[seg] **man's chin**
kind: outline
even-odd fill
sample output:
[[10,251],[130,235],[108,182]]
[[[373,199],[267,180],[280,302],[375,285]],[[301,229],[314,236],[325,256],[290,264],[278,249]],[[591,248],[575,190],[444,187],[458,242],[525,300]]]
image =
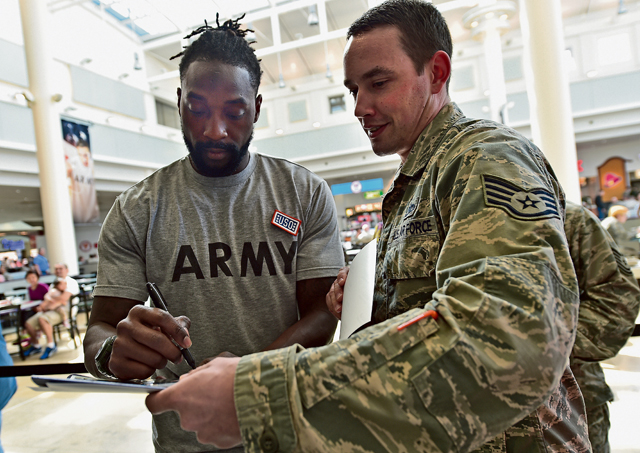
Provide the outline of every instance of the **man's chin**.
[[233,175],[237,170],[241,164],[243,159],[233,159],[224,161],[195,157],[191,154],[191,161],[196,171],[204,176],[213,177],[221,177]]

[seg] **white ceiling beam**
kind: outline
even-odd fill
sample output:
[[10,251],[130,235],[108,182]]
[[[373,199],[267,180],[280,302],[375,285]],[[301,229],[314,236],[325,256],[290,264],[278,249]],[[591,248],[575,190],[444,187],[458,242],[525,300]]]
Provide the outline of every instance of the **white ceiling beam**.
[[[279,24],[278,15],[313,5],[318,5],[318,15],[321,10],[326,10],[325,0],[299,0],[290,3],[261,10],[254,13],[247,13],[240,23],[245,24],[267,18],[272,18],[272,27],[274,35],[279,29]],[[163,37],[145,42],[142,50],[146,51],[181,41],[184,31],[173,33]],[[274,38],[274,44],[277,42]],[[275,20],[271,17],[275,16]]]
[[348,28],[344,28],[338,30],[301,39],[256,50],[256,54],[259,58],[268,55],[289,50],[296,49],[319,43],[333,39],[341,38],[346,36]]
[[[345,37],[348,29],[345,28],[329,32],[323,35],[317,35],[286,43],[272,46],[265,48],[256,50],[256,56],[259,58],[269,55],[275,54],[286,51],[300,48],[334,39]],[[179,71],[175,70],[147,78],[147,83],[152,83],[179,77]]]

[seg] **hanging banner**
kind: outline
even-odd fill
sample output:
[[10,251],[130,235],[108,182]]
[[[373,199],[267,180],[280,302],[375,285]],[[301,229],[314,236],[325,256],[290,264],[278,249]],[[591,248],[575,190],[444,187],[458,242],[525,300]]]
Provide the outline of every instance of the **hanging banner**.
[[93,159],[91,153],[88,126],[67,120],[62,119],[63,143],[70,196],[74,223],[95,223],[99,221],[99,212],[95,184]]

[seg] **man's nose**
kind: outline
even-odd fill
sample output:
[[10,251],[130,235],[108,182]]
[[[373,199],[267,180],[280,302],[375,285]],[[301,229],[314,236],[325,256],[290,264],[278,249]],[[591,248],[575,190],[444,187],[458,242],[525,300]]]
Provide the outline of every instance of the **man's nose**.
[[227,131],[226,122],[220,117],[216,115],[212,115],[210,119],[207,121],[205,130],[204,135],[208,138],[212,140],[220,140],[225,138],[228,136]]
[[375,114],[375,110],[372,103],[370,98],[363,93],[359,92],[356,96],[355,101],[354,115],[358,118],[362,118],[366,116],[371,116]]

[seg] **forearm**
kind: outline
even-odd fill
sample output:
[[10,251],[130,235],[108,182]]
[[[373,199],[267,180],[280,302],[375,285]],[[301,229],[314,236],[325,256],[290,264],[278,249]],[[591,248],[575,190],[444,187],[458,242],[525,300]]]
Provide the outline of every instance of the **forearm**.
[[582,295],[580,304],[578,325],[575,343],[572,354],[572,363],[600,361],[614,357],[626,343],[634,328],[640,302],[640,291],[635,282],[621,279],[615,283],[609,283],[590,288]]
[[264,350],[271,350],[299,344],[306,348],[326,345],[330,342],[336,329],[337,321],[335,317],[329,312],[320,310],[316,310],[303,317],[297,322],[286,330],[272,343]]
[[[572,315],[556,308],[557,299],[566,296],[544,264],[521,275],[510,275],[501,270],[510,267],[499,262],[488,263],[484,273],[451,280],[424,309],[437,309],[439,316],[437,321],[427,318],[401,330],[397,327],[425,311],[418,308],[358,333],[351,339],[296,353],[291,349],[247,356],[242,359],[236,375],[236,402],[245,447],[250,451],[258,451],[258,441],[264,426],[263,416],[269,413],[282,449],[284,439],[290,439],[294,428],[299,450],[311,450],[318,445],[332,446],[341,442],[367,438],[381,450],[387,445],[396,445],[411,451],[417,444],[428,445],[432,451],[470,451],[501,432],[537,408],[557,385],[567,362],[573,333],[563,316]],[[532,298],[542,295],[538,304],[524,308],[507,302],[524,286],[534,289]],[[494,283],[514,289],[502,299],[489,294]],[[496,281],[488,282],[486,275],[496,276]],[[538,279],[546,274],[545,288]]]

